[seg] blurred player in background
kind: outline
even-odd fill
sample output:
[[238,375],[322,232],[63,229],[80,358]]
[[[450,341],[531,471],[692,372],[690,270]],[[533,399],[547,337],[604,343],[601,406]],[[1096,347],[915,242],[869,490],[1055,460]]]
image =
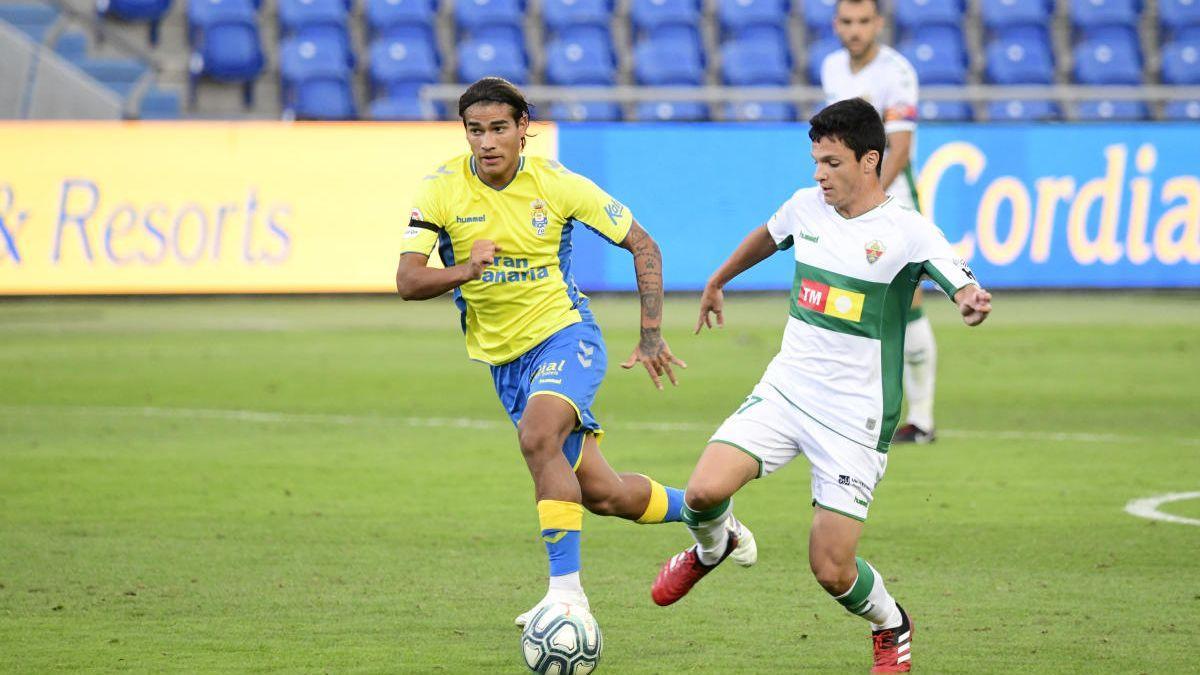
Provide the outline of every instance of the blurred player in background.
[[[622,368],[643,365],[660,391],[663,377],[676,384],[673,366],[687,367],[671,353],[660,332],[663,299],[662,260],[658,246],[626,208],[587,179],[548,159],[522,156],[529,120],[529,104],[517,88],[501,78],[485,78],[469,86],[458,103],[471,152],[446,162],[421,182],[404,240],[396,277],[397,290],[405,300],[431,299],[451,290],[460,312],[469,358],[489,364],[499,399],[517,429],[519,445],[533,479],[541,532],[549,556],[549,588],[544,600],[515,620],[521,627],[544,602],[564,602],[589,608],[580,580],[580,537],[583,509],[647,523],[679,521],[683,493],[639,474],[616,474],[599,451],[602,429],[590,408],[607,366],[605,345],[586,298],[575,285],[572,274],[571,229],[578,224],[632,253],[641,303],[641,339]],[[426,266],[435,248],[440,252],[445,269]]]
[[[838,0],[833,26],[844,48],[826,56],[821,69],[821,81],[827,104],[858,97],[872,104],[884,121],[888,151],[884,154],[881,181],[887,191],[899,204],[920,211],[914,169],[918,82],[914,68],[900,53],[877,40],[884,23],[876,0]],[[897,430],[893,442],[927,443],[935,440],[933,413],[936,371],[936,345],[931,325],[922,308],[922,292],[918,286],[906,331],[904,358],[904,390],[908,408],[906,423]]]
[[885,588],[882,574],[855,553],[876,485],[882,479],[900,412],[903,328],[920,278],[928,274],[954,300],[967,326],[979,325],[991,311],[990,298],[933,223],[885,193],[879,176],[885,143],[884,126],[872,106],[860,98],[829,105],[810,121],[816,187],[798,190],[767,222],[750,233],[710,279],[702,295],[697,332],[711,323],[711,312],[723,326],[723,286],[779,250],[794,248],[795,275],[782,347],[751,394],[712,436],[688,483],[682,516],[697,543],[666,562],[652,586],[652,597],[659,606],[674,603],[737,548],[741,526],[732,513],[732,495],[751,480],[773,472],[803,453],[811,464],[813,517],[809,546],[810,567],[820,585],[846,609],[871,623],[875,672],[906,672],[911,666],[912,621]]

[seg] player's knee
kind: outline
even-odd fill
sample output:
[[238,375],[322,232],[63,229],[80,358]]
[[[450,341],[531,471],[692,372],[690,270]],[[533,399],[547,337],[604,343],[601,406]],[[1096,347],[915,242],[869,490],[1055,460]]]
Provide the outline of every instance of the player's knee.
[[522,425],[518,431],[519,444],[523,453],[528,457],[536,457],[561,451],[563,440],[555,430],[536,425],[526,426]]
[[710,509],[718,505],[728,497],[724,490],[715,484],[709,483],[692,481],[687,487],[685,493],[685,504],[694,511],[702,511]]

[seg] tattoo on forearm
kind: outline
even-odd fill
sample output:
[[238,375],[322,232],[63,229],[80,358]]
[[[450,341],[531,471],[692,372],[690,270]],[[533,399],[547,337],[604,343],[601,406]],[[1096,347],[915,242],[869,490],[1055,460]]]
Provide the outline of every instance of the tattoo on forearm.
[[663,301],[663,287],[661,267],[661,252],[657,244],[641,228],[637,228],[629,247],[633,255],[637,284],[640,298],[642,321],[641,338],[638,346],[644,356],[657,357],[662,349],[660,326]]

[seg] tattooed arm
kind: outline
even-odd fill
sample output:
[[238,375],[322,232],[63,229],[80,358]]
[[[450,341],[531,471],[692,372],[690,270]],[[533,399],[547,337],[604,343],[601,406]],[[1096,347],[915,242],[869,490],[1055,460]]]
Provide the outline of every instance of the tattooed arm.
[[627,361],[621,364],[623,368],[630,369],[639,362],[643,364],[657,388],[663,389],[660,377],[664,373],[673,385],[678,384],[671,365],[678,365],[686,369],[686,364],[673,355],[661,334],[663,299],[662,259],[661,252],[657,244],[635,220],[621,246],[632,253],[641,307],[641,335],[639,343]]

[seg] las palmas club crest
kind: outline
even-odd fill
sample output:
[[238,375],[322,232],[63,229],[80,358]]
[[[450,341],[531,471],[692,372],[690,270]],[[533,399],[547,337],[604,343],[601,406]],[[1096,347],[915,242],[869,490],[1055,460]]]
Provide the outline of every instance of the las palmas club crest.
[[544,236],[548,222],[548,217],[545,202],[539,198],[531,202],[531,224],[539,237]]
[[886,250],[885,246],[879,240],[873,240],[865,245],[865,252],[867,261],[871,264],[874,264],[877,260],[883,256]]

